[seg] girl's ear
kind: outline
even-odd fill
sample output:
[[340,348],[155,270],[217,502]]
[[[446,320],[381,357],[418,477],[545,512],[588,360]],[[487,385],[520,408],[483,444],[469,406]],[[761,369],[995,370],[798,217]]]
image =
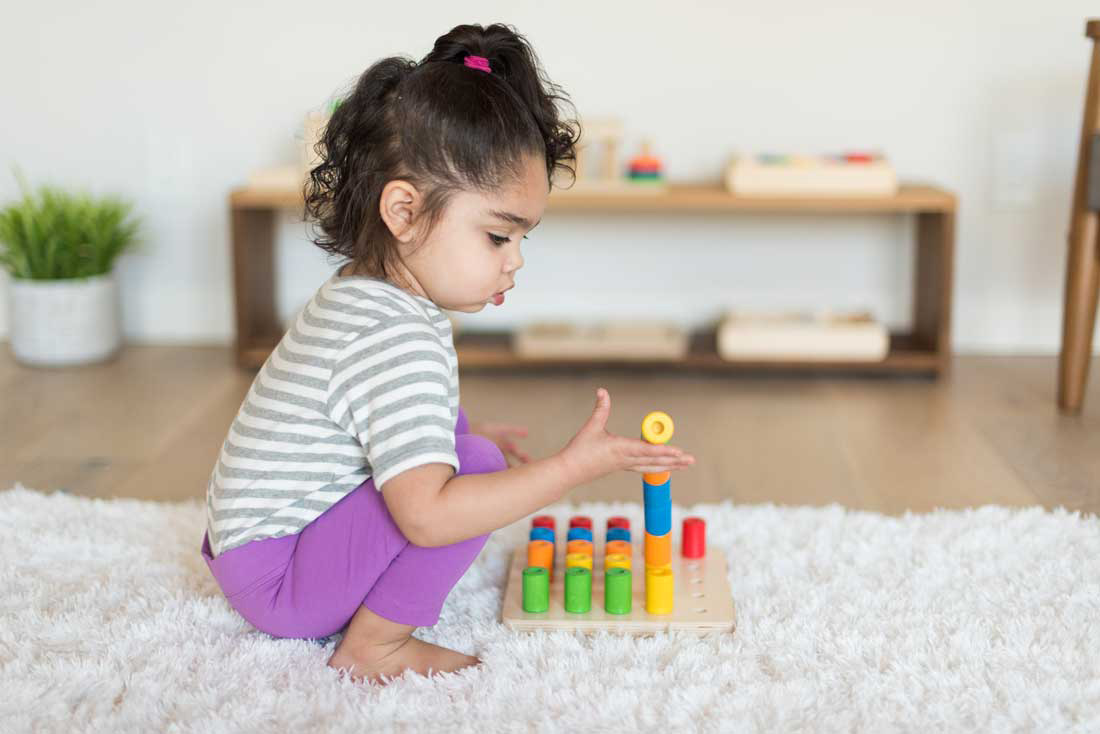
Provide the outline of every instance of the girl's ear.
[[411,183],[398,179],[387,182],[380,197],[380,216],[396,239],[403,243],[408,244],[415,236],[415,223],[421,207],[422,197],[419,191]]

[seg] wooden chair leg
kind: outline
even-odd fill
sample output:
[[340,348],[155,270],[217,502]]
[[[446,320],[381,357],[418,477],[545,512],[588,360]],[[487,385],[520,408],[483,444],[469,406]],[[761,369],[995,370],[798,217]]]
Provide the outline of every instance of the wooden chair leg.
[[1060,359],[1058,397],[1060,410],[1065,413],[1078,413],[1082,408],[1091,358],[1093,333],[1095,328],[1098,300],[1100,293],[1100,256],[1097,249],[1095,215],[1088,231],[1071,237],[1067,268],[1062,345]]
[[1092,20],[1086,24],[1086,34],[1093,42],[1075,181],[1068,245],[1064,302],[1062,343],[1059,366],[1058,406],[1065,413],[1078,413],[1082,407],[1090,362],[1100,286],[1100,250],[1098,246],[1098,206],[1091,205],[1100,197],[1100,177],[1090,174],[1092,158],[1100,152],[1096,135],[1100,127],[1100,21]]

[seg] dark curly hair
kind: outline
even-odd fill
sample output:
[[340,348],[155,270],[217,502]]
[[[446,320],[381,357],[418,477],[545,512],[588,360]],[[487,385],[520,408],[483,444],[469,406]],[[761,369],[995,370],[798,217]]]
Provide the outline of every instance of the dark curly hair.
[[[337,104],[315,148],[321,162],[311,170],[304,189],[306,218],[315,220],[313,242],[328,253],[345,257],[372,276],[387,278],[397,257],[396,241],[378,212],[383,187],[393,179],[407,180],[425,195],[421,215],[426,218],[426,233],[434,228],[455,191],[473,188],[487,193],[520,178],[523,160],[530,155],[545,156],[549,187],[558,168],[575,178],[575,145],[581,132],[578,121],[561,117],[558,103],[572,105],[562,90],[547,79],[529,42],[508,25],[459,25],[436,40],[433,49],[418,63],[404,57],[388,57],[375,62],[359,77],[351,93]],[[488,58],[491,74],[464,65],[467,54]]]

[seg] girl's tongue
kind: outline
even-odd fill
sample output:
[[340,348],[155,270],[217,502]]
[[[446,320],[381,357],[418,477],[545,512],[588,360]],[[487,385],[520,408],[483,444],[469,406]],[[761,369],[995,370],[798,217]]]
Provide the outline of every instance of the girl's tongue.
[[494,305],[499,306],[503,304],[504,300],[504,295],[501,291],[492,296],[492,301]]

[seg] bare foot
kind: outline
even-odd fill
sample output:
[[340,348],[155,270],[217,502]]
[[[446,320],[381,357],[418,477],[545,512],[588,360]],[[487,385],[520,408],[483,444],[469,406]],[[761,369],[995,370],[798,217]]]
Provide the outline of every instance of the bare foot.
[[328,662],[329,667],[350,670],[351,677],[356,680],[366,680],[384,685],[389,681],[383,679],[399,676],[409,669],[426,676],[431,672],[451,672],[481,663],[478,658],[420,640],[411,636],[415,627],[390,621],[361,606],[350,622],[344,636]]
[[426,642],[410,636],[403,641],[357,650],[347,650],[341,643],[328,662],[329,667],[350,669],[350,676],[356,680],[363,680],[384,685],[389,682],[383,678],[397,677],[409,669],[424,675],[442,672],[451,672],[481,663],[478,658]]

